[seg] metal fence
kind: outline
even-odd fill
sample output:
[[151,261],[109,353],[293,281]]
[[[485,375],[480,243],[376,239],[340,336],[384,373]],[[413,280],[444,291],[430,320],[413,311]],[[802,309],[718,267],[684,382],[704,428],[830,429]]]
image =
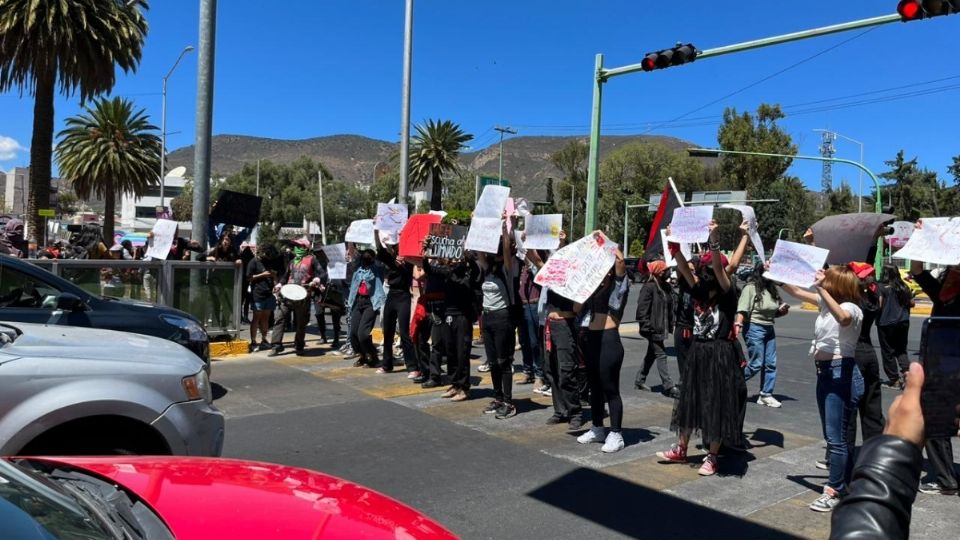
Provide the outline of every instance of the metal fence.
[[94,295],[100,295],[161,304],[181,310],[195,316],[204,326],[209,335],[236,334],[240,327],[240,307],[243,278],[240,265],[226,262],[90,260],[58,259],[54,260],[35,259],[29,261],[71,282]]

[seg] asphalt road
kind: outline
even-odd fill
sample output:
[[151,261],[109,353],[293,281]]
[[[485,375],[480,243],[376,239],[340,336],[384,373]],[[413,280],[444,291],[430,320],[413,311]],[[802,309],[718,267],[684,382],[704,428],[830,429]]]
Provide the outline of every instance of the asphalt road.
[[[430,515],[464,538],[618,538],[826,538],[830,519],[805,508],[817,496],[826,474],[812,465],[824,452],[814,393],[815,375],[807,353],[815,315],[797,310],[778,321],[778,373],[776,393],[784,408],[772,409],[749,404],[745,429],[752,446],[748,453],[721,457],[721,475],[704,479],[695,474],[699,460],[692,450],[689,466],[656,464],[655,452],[669,447],[676,437],[668,429],[673,400],[655,392],[635,391],[632,382],[647,346],[628,321],[622,326],[626,355],[620,383],[625,403],[624,435],[628,446],[618,454],[604,455],[596,445],[578,445],[565,427],[543,425],[551,412],[550,399],[532,394],[530,386],[514,386],[519,415],[503,421],[479,413],[492,394],[488,377],[476,372],[472,400],[454,404],[407,382],[403,374],[375,375],[372,370],[358,368],[308,339],[308,357],[285,355],[270,360],[262,353],[215,363],[212,378],[220,385],[216,403],[227,415],[226,456],[270,461],[324,471],[381,491]],[[956,498],[919,495],[914,514],[913,538],[960,538],[960,525],[951,520],[960,504]],[[919,319],[913,319],[910,347],[914,353],[919,344]],[[897,392],[883,389],[885,411]],[[760,381],[752,380],[747,385],[755,401]],[[659,384],[655,368],[647,384]],[[670,365],[676,377],[676,361],[671,355]]]

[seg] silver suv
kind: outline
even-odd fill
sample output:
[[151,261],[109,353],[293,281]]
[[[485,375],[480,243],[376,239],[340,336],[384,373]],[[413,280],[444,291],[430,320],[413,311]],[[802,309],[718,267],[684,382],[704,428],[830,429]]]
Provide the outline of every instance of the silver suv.
[[203,361],[187,349],[168,340],[123,332],[66,326],[0,322],[0,455],[52,455],[161,454],[220,456],[224,432],[224,415],[212,405],[212,391]]

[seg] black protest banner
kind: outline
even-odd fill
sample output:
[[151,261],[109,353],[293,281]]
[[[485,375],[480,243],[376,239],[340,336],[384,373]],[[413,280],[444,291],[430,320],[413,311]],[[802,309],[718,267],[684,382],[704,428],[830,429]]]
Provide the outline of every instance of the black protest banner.
[[263,199],[257,196],[225,190],[220,194],[209,215],[209,222],[214,223],[222,223],[237,226],[251,228],[257,225]]
[[440,223],[440,224],[430,224],[430,231],[426,238],[428,242],[429,248],[424,252],[424,256],[432,258],[461,259],[463,255],[464,244],[468,231],[467,227]]

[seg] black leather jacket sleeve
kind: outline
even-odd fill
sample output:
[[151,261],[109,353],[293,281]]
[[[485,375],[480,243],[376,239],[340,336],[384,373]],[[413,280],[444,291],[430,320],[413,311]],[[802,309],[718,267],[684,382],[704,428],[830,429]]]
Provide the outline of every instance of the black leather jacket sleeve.
[[921,449],[913,443],[894,436],[884,435],[869,440],[861,449],[848,494],[833,512],[831,526],[831,539],[908,539],[912,508],[916,495],[921,472],[922,460]]

